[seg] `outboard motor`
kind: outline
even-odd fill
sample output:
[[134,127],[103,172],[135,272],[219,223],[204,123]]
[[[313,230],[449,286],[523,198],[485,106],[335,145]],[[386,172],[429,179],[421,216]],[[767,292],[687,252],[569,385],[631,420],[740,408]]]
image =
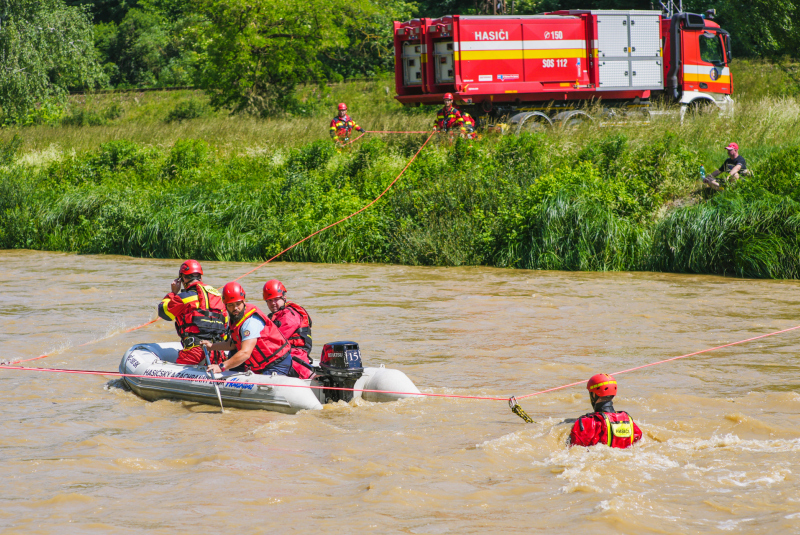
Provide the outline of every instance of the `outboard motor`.
[[331,390],[327,388],[354,388],[356,382],[363,375],[363,369],[360,351],[357,343],[350,341],[340,341],[325,344],[322,350],[320,362],[320,372],[316,378],[326,387],[323,391],[327,402],[335,402],[341,400],[349,403],[353,398],[354,392],[346,390]]

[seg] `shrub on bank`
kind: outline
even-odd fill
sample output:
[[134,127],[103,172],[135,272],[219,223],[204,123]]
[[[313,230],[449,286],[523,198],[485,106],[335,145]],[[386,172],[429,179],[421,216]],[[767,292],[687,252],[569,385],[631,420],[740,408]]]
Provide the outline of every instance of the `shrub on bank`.
[[[421,265],[489,265],[537,269],[598,270],[652,270],[730,274],[763,277],[798,277],[799,176],[790,162],[796,162],[800,147],[776,148],[756,168],[755,176],[706,201],[692,202],[700,159],[694,149],[680,138],[666,132],[644,143],[614,133],[583,149],[559,138],[530,134],[427,147],[390,192],[369,210],[299,245],[281,258],[287,260],[325,262],[382,262]],[[124,141],[107,142],[97,150],[69,156],[40,169],[19,164],[0,168],[0,247],[122,254],[137,256],[250,261],[266,259],[309,234],[352,213],[376,197],[399,173],[419,144],[391,144],[374,137],[344,153],[337,153],[329,142],[315,142],[296,149],[222,156],[214,147],[200,140],[180,140],[170,148],[157,148]],[[685,206],[672,207],[679,198]]]

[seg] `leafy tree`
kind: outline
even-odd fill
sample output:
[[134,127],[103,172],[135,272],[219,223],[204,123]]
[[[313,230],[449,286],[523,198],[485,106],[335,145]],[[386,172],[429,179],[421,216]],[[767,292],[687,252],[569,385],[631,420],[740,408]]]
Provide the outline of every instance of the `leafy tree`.
[[350,46],[349,30],[376,14],[376,8],[366,0],[307,0],[301,3],[274,2],[266,0],[198,0],[205,22],[195,26],[192,38],[199,43],[200,63],[198,82],[209,94],[211,105],[265,116],[293,105],[293,90],[299,83],[324,80],[330,71],[324,64],[324,52]]
[[394,72],[393,20],[409,20],[415,10],[415,6],[402,0],[373,0],[376,11],[373,15],[349,21],[347,25],[347,45],[334,48],[326,48],[321,51],[321,59],[329,73],[327,78],[334,79],[339,77],[348,78],[363,76],[372,76],[384,72]]
[[104,75],[96,59],[91,26],[87,13],[83,9],[66,6],[62,0],[0,0],[0,106],[7,122],[20,122],[39,103],[53,102],[64,98],[69,88],[92,87],[104,81]]
[[769,57],[774,58],[786,55],[797,57],[800,44],[800,25],[796,19],[800,14],[800,0],[719,0],[708,5],[718,10],[718,17],[714,20],[731,33],[733,55],[748,57]]
[[91,13],[93,20],[95,24],[112,22],[118,24],[125,16],[130,9],[137,7],[137,0],[65,0],[67,5],[85,8]]

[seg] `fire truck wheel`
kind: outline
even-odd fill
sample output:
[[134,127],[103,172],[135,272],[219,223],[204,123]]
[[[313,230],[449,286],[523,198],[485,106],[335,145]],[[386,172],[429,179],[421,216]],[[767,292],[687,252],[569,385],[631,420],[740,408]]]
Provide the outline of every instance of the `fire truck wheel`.
[[570,110],[572,111],[559,112],[554,118],[553,123],[561,128],[573,128],[581,125],[582,124],[594,122],[593,121],[592,117],[584,111],[576,110]]
[[548,116],[541,112],[524,112],[516,115],[510,118],[509,123],[512,128],[514,133],[519,134],[523,132],[540,132],[552,126],[552,122]]
[[718,112],[720,110],[713,101],[705,99],[697,99],[688,104],[686,112],[690,116],[696,116],[701,115],[705,116],[712,115]]

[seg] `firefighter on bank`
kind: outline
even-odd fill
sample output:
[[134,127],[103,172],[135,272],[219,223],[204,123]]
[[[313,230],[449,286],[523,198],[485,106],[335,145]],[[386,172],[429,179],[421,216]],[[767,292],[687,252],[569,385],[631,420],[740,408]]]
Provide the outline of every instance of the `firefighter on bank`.
[[345,103],[338,103],[338,114],[331,120],[330,127],[330,134],[335,143],[345,144],[348,140],[353,129],[363,133],[365,130],[361,126],[357,125],[353,119],[347,114],[347,107]]
[[446,93],[443,98],[444,102],[444,107],[437,112],[437,116],[435,122],[435,129],[440,132],[446,133],[451,132],[456,132],[463,135],[467,132],[462,114],[458,109],[453,106],[453,95],[450,93]]
[[[218,342],[223,340],[227,329],[228,318],[220,293],[215,289],[201,281],[203,272],[200,263],[194,260],[187,260],[180,267],[178,277],[171,282],[171,290],[158,306],[158,316],[163,319],[175,322],[175,327],[183,345],[177,360],[177,364],[198,364],[204,362],[205,356],[200,341]],[[209,356],[213,362],[220,362],[223,357],[221,353],[215,352]]]
[[209,366],[206,371],[217,373],[237,369],[262,374],[290,375],[292,370],[292,362],[289,343],[268,316],[255,306],[245,302],[245,291],[238,282],[230,282],[223,287],[222,298],[230,317],[230,340],[215,343],[205,340],[201,344],[210,350],[235,350],[234,354],[223,362]]
[[269,317],[275,324],[291,346],[292,367],[296,375],[302,379],[310,378],[313,374],[312,361],[310,354],[312,347],[312,338],[311,333],[312,321],[306,310],[298,304],[286,300],[287,290],[281,281],[274,279],[266,282],[263,289],[263,297],[270,311]]
[[629,447],[641,439],[642,433],[631,417],[624,411],[616,412],[613,406],[612,401],[617,392],[617,382],[612,376],[605,374],[597,374],[589,379],[587,386],[594,412],[579,417],[575,422],[569,437],[569,446],[591,446],[597,444],[604,444],[611,447],[624,449]]

